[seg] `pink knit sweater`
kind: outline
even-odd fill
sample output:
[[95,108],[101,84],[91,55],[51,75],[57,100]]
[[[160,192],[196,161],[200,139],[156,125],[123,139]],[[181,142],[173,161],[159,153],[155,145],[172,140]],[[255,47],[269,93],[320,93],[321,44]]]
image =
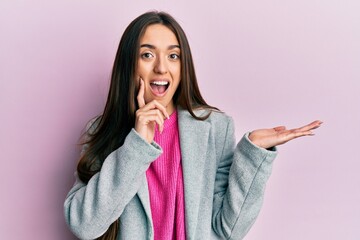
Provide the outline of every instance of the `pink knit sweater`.
[[161,134],[156,130],[154,138],[154,141],[160,145],[163,150],[163,154],[151,164],[146,173],[149,190],[153,224],[154,224],[154,240],[180,240],[185,239],[185,221],[184,202],[183,179],[179,138],[179,133],[177,121],[177,113],[175,110],[167,121],[166,119],[164,125],[164,130]]

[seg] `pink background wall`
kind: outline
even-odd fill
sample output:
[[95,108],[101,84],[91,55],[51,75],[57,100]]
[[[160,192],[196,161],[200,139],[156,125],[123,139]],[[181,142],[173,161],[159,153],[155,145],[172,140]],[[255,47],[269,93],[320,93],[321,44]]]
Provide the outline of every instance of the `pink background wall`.
[[150,9],[166,10],[177,18],[187,33],[191,44],[201,89],[209,103],[217,106],[235,118],[238,139],[245,131],[284,124],[290,127],[297,127],[318,118],[325,122],[315,137],[297,140],[281,147],[266,193],[264,206],[256,223],[246,238],[247,240],[360,239],[360,158],[358,153],[360,130],[360,0],[322,0],[224,1],[220,6],[218,1],[96,1],[34,1],[1,0],[0,5],[0,141],[1,164],[0,185],[0,239],[74,239],[64,223],[63,212],[63,201],[74,180],[73,176],[79,151],[76,144],[86,121],[101,111],[104,106],[113,59],[121,35],[125,27],[133,18]]

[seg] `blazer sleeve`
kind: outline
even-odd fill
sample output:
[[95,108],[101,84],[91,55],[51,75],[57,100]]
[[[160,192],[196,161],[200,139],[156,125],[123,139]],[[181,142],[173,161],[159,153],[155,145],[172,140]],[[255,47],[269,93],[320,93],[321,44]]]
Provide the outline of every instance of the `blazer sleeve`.
[[161,148],[154,142],[151,144],[147,143],[133,128],[126,138],[123,145],[109,155],[104,161],[100,171],[91,178],[87,184],[80,181],[76,174],[76,181],[66,198],[64,204],[64,210],[66,222],[74,234],[81,239],[94,239],[105,233],[108,228],[121,214],[126,206],[137,192],[141,184],[142,179],[151,162],[157,158],[162,152]]
[[235,147],[234,124],[230,117],[227,128],[222,153],[216,175],[212,218],[212,226],[215,233],[222,239],[242,239],[250,229],[258,215],[261,207],[266,183],[271,173],[272,163],[277,153],[275,147],[269,150],[258,147],[251,142],[248,137],[249,133],[245,134],[238,144]]

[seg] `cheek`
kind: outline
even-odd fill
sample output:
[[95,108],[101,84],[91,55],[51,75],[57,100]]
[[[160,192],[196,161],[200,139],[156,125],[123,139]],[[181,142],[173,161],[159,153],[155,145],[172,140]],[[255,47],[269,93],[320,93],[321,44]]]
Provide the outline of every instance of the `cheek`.
[[138,64],[137,68],[137,72],[139,76],[145,77],[149,72],[150,70],[151,72],[151,68],[150,64],[146,64],[146,63],[140,61]]
[[170,70],[172,73],[173,78],[175,81],[179,81],[179,80],[181,76],[181,65],[179,64],[177,65],[172,66],[171,70]]
[[177,75],[177,83],[179,86],[181,79],[181,72],[180,69]]

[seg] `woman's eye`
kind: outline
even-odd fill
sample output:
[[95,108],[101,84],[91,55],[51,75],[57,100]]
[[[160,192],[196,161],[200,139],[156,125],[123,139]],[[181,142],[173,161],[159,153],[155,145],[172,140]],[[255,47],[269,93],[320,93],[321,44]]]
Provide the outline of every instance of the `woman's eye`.
[[140,56],[143,58],[147,58],[145,59],[151,58],[154,56],[150,53],[144,53]]
[[170,59],[175,60],[180,59],[180,56],[177,54],[170,54],[169,58],[170,56]]

